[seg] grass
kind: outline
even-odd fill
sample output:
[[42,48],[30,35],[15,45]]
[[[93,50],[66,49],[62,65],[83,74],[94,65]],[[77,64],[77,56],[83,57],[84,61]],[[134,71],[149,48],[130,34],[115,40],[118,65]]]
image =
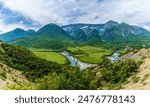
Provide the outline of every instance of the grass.
[[88,46],[83,46],[85,47],[80,47],[70,48],[66,49],[70,52],[71,52],[72,55],[80,60],[88,63],[99,64],[103,62],[105,56],[108,56],[112,54],[114,52],[111,50],[109,50],[101,48],[94,47]]
[[48,61],[55,62],[61,64],[65,64],[67,61],[67,59],[59,53],[57,52],[47,52],[41,51],[43,52],[33,52],[35,55],[39,57],[47,60]]
[[30,52],[31,51],[37,56],[43,59],[46,59],[48,61],[55,62],[61,64],[65,64],[67,61],[67,59],[63,56],[60,54],[58,50],[44,49],[43,49],[29,48]]
[[30,51],[35,52],[50,52],[55,50],[45,49],[40,49],[32,48],[28,48]]
[[[96,64],[101,64],[103,61],[105,56],[108,56],[112,54],[113,52],[112,50],[108,50],[103,48],[99,48],[90,46],[85,46],[81,47],[69,48],[67,50],[75,57],[80,60],[84,62]],[[55,62],[61,64],[65,64],[67,61],[67,59],[59,53],[57,52],[51,51],[53,50],[43,49],[29,49],[34,52],[35,55],[41,58],[43,58],[49,61]]]

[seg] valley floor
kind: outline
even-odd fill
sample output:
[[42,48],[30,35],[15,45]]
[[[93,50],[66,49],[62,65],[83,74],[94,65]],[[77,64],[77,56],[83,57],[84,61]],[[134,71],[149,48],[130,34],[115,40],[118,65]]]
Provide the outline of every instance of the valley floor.
[[36,54],[35,55],[43,59],[46,59],[48,61],[57,62],[55,63],[63,64],[67,63],[67,59],[58,52],[48,51],[50,52],[45,51],[39,52],[41,51],[37,51],[32,53]]
[[107,56],[109,56],[113,54],[113,51],[112,50],[108,50],[104,48],[100,47],[85,46],[81,47],[79,47],[69,48],[67,49],[71,54],[72,55],[76,58],[83,62],[94,64],[100,64],[105,60],[103,59]]

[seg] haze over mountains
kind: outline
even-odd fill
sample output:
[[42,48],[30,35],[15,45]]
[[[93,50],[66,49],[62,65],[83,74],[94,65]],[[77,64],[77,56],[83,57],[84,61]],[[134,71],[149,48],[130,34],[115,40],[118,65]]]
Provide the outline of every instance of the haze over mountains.
[[130,25],[125,23],[121,23],[115,22],[111,20],[104,24],[73,24],[61,26],[61,27],[55,24],[50,24],[46,25],[40,29],[36,32],[32,30],[25,31],[22,29],[18,28],[14,30],[0,35],[0,39],[4,41],[5,42],[10,42],[14,44],[19,45],[26,47],[43,48],[54,48],[52,49],[62,48],[67,46],[71,46],[78,42],[81,43],[95,41],[95,40],[101,42],[118,42],[118,41],[123,43],[124,42],[133,42],[134,38],[137,41],[145,43],[145,42],[149,42],[147,40],[147,38],[150,38],[150,31],[147,30],[141,27]]

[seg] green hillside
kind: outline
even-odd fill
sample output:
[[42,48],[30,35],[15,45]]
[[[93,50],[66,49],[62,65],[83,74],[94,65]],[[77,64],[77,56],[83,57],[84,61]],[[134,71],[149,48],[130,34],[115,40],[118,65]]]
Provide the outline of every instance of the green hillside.
[[62,66],[56,63],[47,61],[47,60],[42,59],[36,56],[30,51],[24,48],[19,47],[15,47],[7,44],[2,44],[1,46],[0,57],[0,61],[9,66],[15,69],[23,71],[22,73],[26,76],[32,81],[33,81],[38,78],[40,78],[44,76],[49,74],[50,73],[54,72],[58,73],[62,72]]
[[25,46],[23,47],[34,48],[40,48],[51,49],[56,50],[56,49],[60,50],[64,49],[68,46],[72,46],[76,43],[75,42],[72,38],[73,37],[70,37],[68,33],[65,32],[62,28],[57,25],[53,24],[49,24],[43,27],[33,35],[30,35],[30,36],[15,40],[16,41],[10,42],[10,43],[14,45]]

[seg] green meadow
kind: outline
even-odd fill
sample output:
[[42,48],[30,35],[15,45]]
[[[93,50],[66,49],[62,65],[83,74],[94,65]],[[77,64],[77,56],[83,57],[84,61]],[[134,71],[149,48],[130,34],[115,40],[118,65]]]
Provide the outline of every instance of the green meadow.
[[46,59],[48,61],[55,62],[61,64],[65,64],[67,61],[67,59],[58,52],[48,51],[34,51],[33,53],[37,56],[41,58]]
[[96,64],[99,64],[103,62],[105,56],[108,56],[112,54],[113,52],[112,50],[108,50],[103,48],[100,48],[88,46],[83,46],[85,47],[81,47],[69,48],[67,49],[73,56],[84,62]]

